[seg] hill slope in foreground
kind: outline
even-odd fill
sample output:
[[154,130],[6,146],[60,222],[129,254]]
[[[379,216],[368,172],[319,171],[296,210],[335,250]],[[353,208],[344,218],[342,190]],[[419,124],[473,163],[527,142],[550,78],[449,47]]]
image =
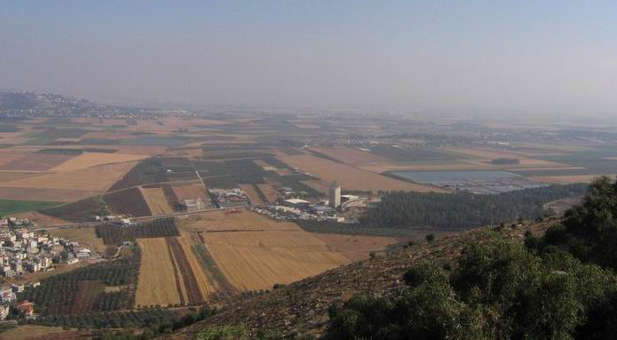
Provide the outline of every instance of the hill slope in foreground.
[[379,254],[368,260],[357,262],[337,268],[316,276],[299,281],[266,294],[249,299],[235,302],[226,307],[219,313],[205,321],[191,326],[165,338],[193,339],[199,332],[211,327],[232,326],[245,326],[250,334],[255,335],[258,330],[266,330],[281,335],[290,335],[321,334],[327,325],[328,317],[328,309],[333,303],[342,302],[357,294],[368,293],[387,295],[405,286],[402,276],[412,266],[427,261],[438,263],[447,263],[459,255],[464,245],[470,242],[481,243],[500,237],[522,241],[527,230],[536,235],[541,234],[557,220],[549,220],[544,222],[518,227],[514,229],[507,227],[499,231],[493,231],[487,228],[480,228],[444,237],[429,243],[423,243],[397,249],[385,254]]

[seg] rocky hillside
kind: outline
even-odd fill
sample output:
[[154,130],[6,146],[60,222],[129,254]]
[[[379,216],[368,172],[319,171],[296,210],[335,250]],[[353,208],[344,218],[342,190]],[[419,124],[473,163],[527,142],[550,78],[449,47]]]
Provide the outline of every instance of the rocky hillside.
[[469,242],[482,242],[499,237],[522,240],[526,231],[530,231],[535,234],[542,234],[556,219],[543,222],[515,227],[506,227],[501,230],[486,228],[481,228],[440,238],[430,243],[424,243],[403,247],[388,253],[377,254],[369,260],[350,264],[272,291],[266,294],[246,300],[232,303],[215,316],[205,321],[191,326],[174,335],[173,338],[192,338],[205,329],[224,326],[243,326],[247,328],[250,335],[255,335],[261,328],[280,335],[290,335],[321,334],[327,325],[328,317],[328,308],[334,303],[341,303],[358,293],[373,293],[386,295],[405,285],[401,277],[409,267],[424,261],[433,261],[437,263],[447,263],[458,255],[465,244]]

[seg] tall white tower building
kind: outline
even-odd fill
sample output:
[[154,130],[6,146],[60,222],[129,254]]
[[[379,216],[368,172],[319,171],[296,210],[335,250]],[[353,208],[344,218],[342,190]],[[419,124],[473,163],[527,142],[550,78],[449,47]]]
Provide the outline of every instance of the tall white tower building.
[[329,205],[333,208],[337,209],[336,208],[340,207],[341,203],[341,186],[339,185],[335,182],[333,182],[330,187],[329,190]]

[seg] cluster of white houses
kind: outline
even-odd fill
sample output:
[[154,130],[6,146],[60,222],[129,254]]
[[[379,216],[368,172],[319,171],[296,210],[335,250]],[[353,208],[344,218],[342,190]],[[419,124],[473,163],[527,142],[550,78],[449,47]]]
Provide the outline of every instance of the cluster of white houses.
[[83,260],[87,260],[94,256],[90,249],[80,246],[79,243],[70,241],[62,238],[37,233],[24,228],[12,230],[5,229],[0,231],[0,274],[6,278],[11,278],[22,275],[28,272],[32,273],[53,270],[55,263],[60,263],[73,264]]

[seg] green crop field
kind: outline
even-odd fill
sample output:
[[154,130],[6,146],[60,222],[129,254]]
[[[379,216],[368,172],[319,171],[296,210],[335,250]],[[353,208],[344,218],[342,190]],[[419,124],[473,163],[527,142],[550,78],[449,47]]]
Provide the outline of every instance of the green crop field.
[[0,200],[0,216],[19,213],[22,212],[50,207],[60,204],[56,202],[42,201],[32,201],[10,200]]

